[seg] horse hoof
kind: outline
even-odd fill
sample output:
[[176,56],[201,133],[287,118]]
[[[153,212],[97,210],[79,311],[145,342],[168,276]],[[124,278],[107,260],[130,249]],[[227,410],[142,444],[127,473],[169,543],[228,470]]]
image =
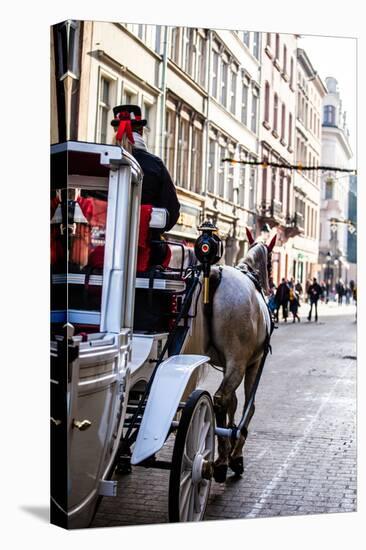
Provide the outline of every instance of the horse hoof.
[[234,458],[231,458],[229,462],[229,466],[231,469],[235,474],[235,475],[240,476],[244,471],[243,458],[242,456]]
[[220,464],[218,465],[214,465],[214,477],[215,481],[219,483],[223,483],[226,481],[228,466],[224,464]]

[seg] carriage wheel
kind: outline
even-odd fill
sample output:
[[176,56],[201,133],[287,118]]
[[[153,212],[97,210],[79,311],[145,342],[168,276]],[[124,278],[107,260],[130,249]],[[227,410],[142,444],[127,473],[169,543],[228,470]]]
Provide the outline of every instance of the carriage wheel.
[[190,396],[183,410],[180,422],[177,431],[173,453],[169,487],[169,522],[176,522],[199,521],[203,519],[210,491],[215,446],[214,431],[215,420],[211,396],[204,390],[194,390]]

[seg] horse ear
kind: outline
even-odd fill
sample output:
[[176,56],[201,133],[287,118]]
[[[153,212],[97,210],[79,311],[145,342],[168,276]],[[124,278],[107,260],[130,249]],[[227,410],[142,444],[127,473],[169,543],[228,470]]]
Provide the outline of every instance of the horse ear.
[[271,253],[275,245],[276,241],[277,235],[274,235],[274,236],[270,242],[270,243],[268,246],[267,244],[268,252]]
[[250,247],[255,241],[255,240],[251,232],[248,228],[247,226],[246,229],[246,233],[249,243]]

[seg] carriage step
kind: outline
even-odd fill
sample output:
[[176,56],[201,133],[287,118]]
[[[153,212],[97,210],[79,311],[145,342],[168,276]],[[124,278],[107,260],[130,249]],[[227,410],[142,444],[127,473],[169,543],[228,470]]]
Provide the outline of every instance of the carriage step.
[[[132,406],[128,405],[126,411],[127,414],[134,414],[136,412],[137,408],[137,406]],[[145,408],[145,404],[143,407],[142,405],[141,412],[143,412]]]
[[100,480],[98,494],[101,496],[117,496],[117,481],[111,480]]
[[[125,419],[123,426],[124,428],[128,428],[131,424],[132,418],[128,418],[130,419]],[[135,420],[134,425],[135,427],[139,427],[141,424],[142,417],[140,416]]]

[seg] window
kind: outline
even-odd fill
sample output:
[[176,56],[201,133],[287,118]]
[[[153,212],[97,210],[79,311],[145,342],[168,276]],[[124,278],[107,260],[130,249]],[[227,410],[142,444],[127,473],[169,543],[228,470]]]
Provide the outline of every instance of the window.
[[243,31],[243,41],[246,46],[249,47],[250,34],[249,31]]
[[127,105],[131,105],[133,103],[132,100],[133,95],[130,93],[126,91],[125,93],[124,91],[124,103]]
[[276,33],[275,46],[275,59],[278,60],[279,60],[280,50],[280,37],[278,33]]
[[281,121],[281,139],[284,140],[285,140],[285,133],[286,115],[286,108],[284,103],[282,104]]
[[166,113],[166,128],[165,151],[165,162],[169,172],[173,179],[174,177],[174,170],[176,149],[175,146],[175,138],[176,118],[176,114],[173,110],[168,109]]
[[215,186],[216,164],[216,144],[215,140],[211,139],[209,139],[209,153],[208,166],[209,170],[208,171],[208,191],[212,193],[216,192],[215,191]]
[[[272,200],[275,200],[276,198],[276,167],[272,167],[272,171],[271,188],[271,196]],[[276,158],[273,159],[274,162],[278,162],[278,159]]]
[[178,157],[177,176],[177,181],[180,186],[185,188],[189,187],[188,177],[189,177],[188,167],[189,153],[189,122],[185,118],[181,117],[179,121],[179,126],[178,149],[177,153]]
[[[262,170],[262,204],[264,208],[266,203],[267,197],[267,182],[268,170],[265,166]],[[268,161],[268,156],[263,154],[263,160],[266,164]]]
[[254,32],[253,35],[253,56],[257,59],[259,59],[259,41],[260,33],[258,32]]
[[273,120],[273,129],[276,133],[277,132],[278,126],[278,96],[276,92],[274,95],[274,101]]
[[284,195],[284,172],[282,171],[280,172],[279,183],[279,200],[282,206],[283,203]]
[[[256,169],[252,167],[250,168],[249,183],[249,205],[248,205],[250,210],[254,210],[255,209],[256,187]],[[253,161],[256,159],[255,158],[251,156],[249,160]]]
[[138,27],[137,32],[138,37],[142,40],[145,40],[146,38],[146,25],[140,24],[138,24],[137,27]]
[[288,146],[291,147],[292,145],[292,115],[293,114],[289,113],[289,120],[288,137]]
[[213,50],[213,59],[212,80],[212,96],[216,98],[217,98],[218,92],[218,80],[219,60],[219,55],[217,51]]
[[255,134],[257,131],[257,120],[258,110],[259,92],[258,88],[254,86],[252,91],[251,122],[251,129]]
[[290,212],[291,194],[291,178],[289,177],[287,177],[287,200],[286,211],[286,215],[289,216]]
[[106,144],[107,142],[107,137],[109,126],[109,112],[111,108],[110,101],[110,94],[111,82],[103,76],[100,81],[99,107],[99,142]]
[[287,48],[285,44],[283,47],[283,71],[286,75],[287,69]]
[[290,82],[289,84],[291,88],[293,88],[293,84],[294,70],[294,62],[292,57],[291,56],[290,65]]
[[249,82],[245,76],[242,83],[242,101],[241,116],[241,120],[246,126],[247,124],[248,102],[249,84]]
[[231,80],[230,101],[230,110],[234,115],[236,111],[236,96],[237,76],[237,67],[233,65],[231,72]]
[[173,27],[172,29],[171,44],[171,52],[170,56],[173,61],[177,64],[179,64],[180,46],[180,29],[177,27]]
[[197,80],[199,84],[204,88],[206,84],[206,38],[201,35],[202,34],[197,33],[197,43],[196,47],[197,55]]
[[270,86],[268,82],[266,82],[265,85],[265,101],[264,116],[264,120],[267,122],[269,122],[270,101]]
[[185,53],[185,70],[190,76],[194,76],[195,62],[196,55],[195,40],[195,30],[191,28],[186,28],[184,33]]
[[325,183],[326,183],[325,188],[325,199],[332,199],[333,197],[333,186],[334,182],[332,178],[328,178]]
[[155,50],[159,55],[161,52],[161,31],[162,27],[159,25],[158,24],[155,28]]
[[335,126],[336,110],[334,106],[332,105],[325,105],[324,108],[324,125],[328,125]]
[[234,165],[230,163],[228,163],[227,174],[227,197],[226,197],[229,201],[234,202]]
[[149,150],[150,142],[150,136],[152,119],[151,112],[151,105],[147,103],[144,103],[143,110],[143,118],[147,119],[147,124],[144,128],[144,139],[147,147]]
[[202,130],[194,126],[193,125],[192,132],[191,157],[191,190],[197,193],[201,193],[202,183],[202,172],[201,168],[202,150]]
[[221,71],[221,97],[220,99],[222,104],[226,107],[227,106],[227,102],[228,72],[228,64],[226,61],[222,60]]
[[226,163],[221,162],[226,156],[225,151],[226,153],[226,151],[225,147],[221,146],[219,146],[219,156],[218,161],[219,165],[218,172],[218,194],[220,197],[224,197],[225,187],[225,167]]
[[271,33],[266,33],[266,46],[270,47],[271,45]]
[[[238,201],[239,205],[244,206],[245,202],[245,187],[246,169],[246,165],[244,164],[240,164],[239,167],[239,184]],[[247,153],[244,151],[242,151],[239,159],[245,161],[247,158]]]

